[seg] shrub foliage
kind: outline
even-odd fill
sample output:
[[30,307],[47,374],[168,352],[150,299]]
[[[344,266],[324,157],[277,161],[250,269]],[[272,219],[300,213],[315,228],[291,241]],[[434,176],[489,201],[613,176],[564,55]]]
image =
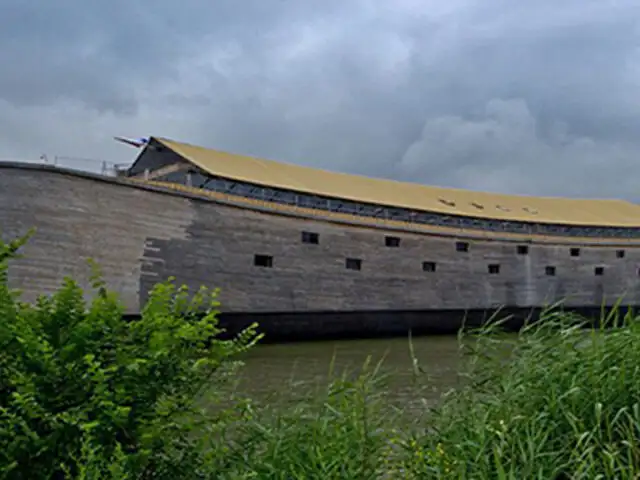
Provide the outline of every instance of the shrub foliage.
[[7,263],[26,241],[26,237],[7,243],[0,243],[0,471],[4,478],[32,480],[58,478],[203,478],[207,460],[203,441],[216,441],[216,425],[231,421],[226,415],[236,415],[238,409],[212,412],[198,408],[200,396],[206,391],[210,403],[216,394],[215,386],[227,378],[236,364],[235,357],[260,340],[253,326],[231,340],[219,340],[216,292],[203,289],[192,295],[184,287],[178,287],[170,280],[155,286],[139,320],[123,321],[123,306],[114,293],[108,291],[96,269],[92,278],[94,294],[90,302],[85,302],[83,290],[71,279],[66,279],[57,292],[50,296],[42,296],[33,305],[20,302],[18,293],[8,288]]
[[[123,307],[95,270],[92,301],[86,303],[82,289],[68,278],[56,293],[31,305],[20,302],[18,293],[8,288],[7,265],[27,238],[0,244],[0,478],[15,479],[275,479],[560,479],[637,479],[640,475],[640,327],[635,316],[617,308],[595,328],[584,319],[553,308],[538,323],[528,326],[507,342],[495,323],[460,341],[468,361],[461,387],[446,395],[435,407],[407,415],[390,408],[376,367],[350,377],[345,375],[289,406],[229,402],[229,390],[221,387],[234,375],[238,355],[250,349],[260,338],[253,326],[232,340],[220,340],[215,292],[203,289],[193,295],[170,280],[155,286],[139,320],[123,321]],[[421,371],[414,359],[415,372]]]

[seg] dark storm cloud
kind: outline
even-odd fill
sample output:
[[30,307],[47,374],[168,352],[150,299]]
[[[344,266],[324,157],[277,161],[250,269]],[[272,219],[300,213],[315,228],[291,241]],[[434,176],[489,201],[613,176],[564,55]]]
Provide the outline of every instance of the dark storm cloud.
[[0,5],[0,64],[5,66],[0,75],[0,144],[12,156],[27,156],[55,148],[55,153],[127,160],[130,152],[108,141],[111,134],[161,135],[214,147],[339,170],[443,185],[518,193],[584,196],[619,196],[640,201],[634,179],[640,175],[640,43],[640,4],[634,1],[546,0],[519,2],[500,0],[439,2],[407,0],[393,2],[284,0],[149,2],[119,0],[106,2],[4,0]]
[[[0,76],[0,97],[18,105],[36,105],[67,97],[81,100],[91,107],[125,113],[138,103],[134,90],[156,82],[173,81],[182,74],[178,69],[182,60],[197,51],[215,49],[217,42],[233,38],[244,46],[257,46],[260,42],[259,34],[262,22],[275,26],[287,20],[298,9],[285,8],[285,2],[242,1],[242,8],[232,7],[236,2],[148,2],[124,0],[105,2],[80,2],[76,0],[38,1],[4,0],[0,5],[0,62],[7,67]],[[243,21],[243,12],[251,12],[252,22]]]

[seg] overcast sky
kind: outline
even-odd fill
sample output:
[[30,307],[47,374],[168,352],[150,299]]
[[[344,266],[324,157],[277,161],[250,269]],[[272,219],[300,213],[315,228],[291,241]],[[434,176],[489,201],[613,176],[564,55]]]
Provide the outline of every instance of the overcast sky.
[[114,142],[111,136],[162,136],[210,147],[335,170],[440,185],[510,193],[623,198],[640,202],[640,2],[636,0],[390,0],[276,0],[156,1],[0,0],[0,159],[36,159],[42,154],[125,162],[133,160],[136,150]]

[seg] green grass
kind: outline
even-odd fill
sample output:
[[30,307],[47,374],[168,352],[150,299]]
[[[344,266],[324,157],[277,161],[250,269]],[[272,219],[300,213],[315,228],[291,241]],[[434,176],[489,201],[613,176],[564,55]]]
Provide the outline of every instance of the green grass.
[[[56,294],[27,306],[7,286],[6,261],[14,256],[21,243],[0,244],[0,478],[131,479],[402,479],[640,479],[640,324],[638,318],[617,308],[594,328],[584,319],[555,308],[545,312],[542,319],[506,341],[498,322],[460,338],[465,359],[460,387],[446,394],[434,407],[404,411],[393,406],[378,364],[367,363],[356,372],[336,372],[326,385],[283,384],[282,391],[297,390],[296,396],[258,403],[223,389],[234,378],[237,359],[259,339],[250,329],[234,341],[217,341],[216,302],[204,290],[190,301],[185,290],[169,283],[156,286],[139,322],[123,323],[119,301],[96,279],[99,294],[88,307],[78,286],[68,279]],[[414,362],[415,398],[430,384],[420,365]],[[203,305],[210,308],[204,318],[194,312]]]
[[[461,347],[467,359],[461,387],[444,395],[435,407],[404,412],[393,407],[385,388],[385,379],[378,366],[365,365],[360,371],[338,376],[325,387],[308,388],[304,397],[298,392],[293,403],[251,407],[243,421],[220,438],[216,478],[305,479],[335,478],[354,479],[394,478],[419,479],[547,479],[638,478],[640,474],[640,327],[636,318],[617,309],[596,328],[588,327],[586,319],[554,309],[545,313],[541,322],[527,327],[506,343],[497,323],[461,337]],[[429,384],[419,365],[415,364],[416,396]]]
[[321,478],[369,479],[377,478],[438,479],[630,479],[640,477],[640,326],[633,316],[617,309],[596,328],[589,328],[585,319],[557,310],[547,312],[541,322],[527,327],[506,345],[497,325],[483,328],[461,342],[468,360],[462,387],[445,395],[434,408],[408,412],[391,409],[378,368],[364,368],[354,379],[338,378],[325,390],[316,390],[286,409],[270,408],[258,411],[223,444],[233,453],[226,456],[228,469],[218,469],[218,478],[310,479]]
[[468,354],[472,358],[466,386],[445,397],[423,424],[427,430],[401,442],[404,448],[403,468],[409,478],[434,478],[507,479],[602,478],[631,479],[640,476],[640,325],[630,313],[625,315],[617,308],[595,328],[585,328],[586,320],[558,310],[547,311],[541,323],[525,328],[509,347],[509,355],[505,355],[504,341],[496,340],[496,325],[478,332],[477,342]]
[[378,365],[367,364],[359,372],[337,374],[326,386],[298,384],[295,399],[279,403],[263,402],[262,406],[249,407],[243,422],[235,425],[219,439],[219,447],[214,450],[221,452],[215,467],[216,478],[233,479],[257,478],[262,479],[321,479],[334,478],[357,479],[378,478],[386,468],[386,459],[382,456],[390,439],[388,428],[399,417],[399,412],[388,408],[383,376],[378,373]]

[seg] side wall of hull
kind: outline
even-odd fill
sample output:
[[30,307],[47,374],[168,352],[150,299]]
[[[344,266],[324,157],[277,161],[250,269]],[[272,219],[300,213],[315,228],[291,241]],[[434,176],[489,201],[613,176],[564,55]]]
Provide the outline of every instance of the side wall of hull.
[[[492,318],[500,320],[503,328],[512,331],[520,329],[525,323],[539,320],[544,309],[536,308],[511,307],[498,309],[450,310],[420,310],[337,312],[281,312],[259,313],[227,313],[221,315],[220,322],[229,337],[235,335],[255,322],[259,324],[260,331],[266,334],[264,341],[268,342],[361,338],[392,337],[406,336],[410,332],[416,336],[428,334],[433,335],[444,334],[449,335],[457,333],[461,327],[471,328],[480,326]],[[590,319],[596,325],[599,319],[611,311],[612,307],[573,307],[566,309]],[[618,314],[624,316],[628,310],[638,311],[630,306],[618,307]]]
[[[37,294],[53,292],[67,274],[86,284],[91,271],[84,259],[93,258],[101,267],[108,285],[120,293],[130,314],[138,313],[152,284],[171,276],[195,289],[202,285],[221,288],[222,311],[232,315],[278,313],[282,316],[303,312],[370,312],[482,310],[503,306],[523,308],[540,307],[562,299],[569,306],[592,307],[613,303],[623,296],[625,305],[640,304],[640,245],[608,246],[580,246],[580,257],[571,257],[569,245],[529,244],[528,255],[517,255],[515,242],[470,240],[469,252],[456,252],[455,239],[416,233],[401,233],[283,216],[227,206],[174,193],[155,191],[112,180],[63,172],[45,168],[6,166],[0,169],[0,230],[3,237],[12,238],[36,226],[37,232],[24,250],[24,258],[12,262],[9,272],[10,285],[23,290],[25,300],[32,301]],[[273,256],[273,268],[254,267],[254,254]],[[319,233],[319,245],[300,242],[302,230]],[[346,257],[362,259],[361,271],[345,269]],[[398,248],[385,247],[384,234],[402,237]],[[423,272],[423,261],[436,262],[436,272]],[[488,274],[488,264],[500,264],[500,274]],[[556,276],[545,275],[546,266],[556,267]],[[594,267],[604,267],[604,276],[594,276]],[[625,249],[624,259],[616,256],[617,249]]]

